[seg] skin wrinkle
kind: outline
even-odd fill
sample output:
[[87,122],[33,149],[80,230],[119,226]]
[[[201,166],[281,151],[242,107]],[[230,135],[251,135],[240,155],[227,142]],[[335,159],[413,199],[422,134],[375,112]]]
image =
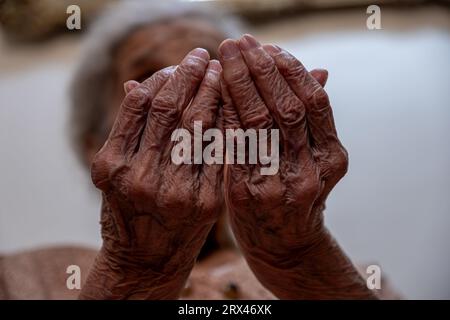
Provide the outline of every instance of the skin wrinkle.
[[[292,299],[305,298],[374,298],[351,263],[329,234],[323,224],[323,212],[315,208],[322,208],[327,194],[338,180],[345,174],[346,158],[341,158],[339,165],[323,168],[324,161],[316,161],[318,154],[313,158],[313,151],[309,143],[302,143],[300,149],[288,150],[293,145],[298,145],[298,142],[291,142],[282,150],[280,170],[278,174],[281,178],[273,185],[268,184],[274,177],[267,178],[261,183],[267,187],[254,184],[254,180],[244,177],[245,184],[239,183],[243,177],[236,179],[234,166],[226,165],[225,190],[225,200],[228,207],[234,233],[250,267],[261,282],[265,286],[280,298]],[[229,61],[230,41],[225,41],[219,49],[224,54],[221,58],[227,87],[230,91],[233,104],[241,117],[249,106],[244,102],[256,99],[259,92],[232,87],[243,85],[249,88],[254,80],[265,102],[273,105],[266,108],[274,114],[281,131],[288,129],[289,135],[284,135],[286,140],[298,139],[307,142],[310,138],[306,135],[311,131],[313,142],[316,134],[328,127],[317,130],[305,130],[309,123],[314,124],[314,118],[300,117],[296,126],[291,126],[292,116],[286,116],[286,113],[299,114],[299,110],[306,109],[306,113],[311,112],[319,113],[331,108],[322,106],[328,102],[328,98],[318,83],[294,57],[278,54],[272,57],[287,81],[273,81],[274,72],[267,64],[267,54],[251,36],[246,35],[239,41],[240,52]],[[242,67],[235,61],[241,61],[244,56],[250,72],[243,74],[249,78],[237,81],[231,76],[236,72],[227,69]],[[274,195],[280,198],[271,202],[280,203],[279,207],[268,209],[264,199],[269,191]],[[326,181],[327,187],[322,188],[322,173],[325,169],[334,178]],[[334,122],[330,121],[331,127],[330,133],[336,141]],[[248,122],[241,118],[243,127],[248,127]],[[251,67],[260,63],[264,60],[265,66]],[[239,96],[244,93],[248,95],[253,93],[255,97]],[[275,82],[274,92],[267,92]],[[253,42],[250,50],[248,45],[249,39]],[[263,109],[259,104],[253,108]],[[292,99],[285,98],[288,93]],[[243,170],[237,174],[242,177]],[[275,190],[284,190],[281,194]],[[336,157],[330,161],[335,163]],[[252,124],[256,127],[261,124]]]
[[[137,123],[124,126],[120,118],[114,126],[110,137],[118,137],[116,141],[106,143],[94,160],[92,174],[94,182],[104,193],[103,202],[102,227],[103,246],[79,298],[102,298],[106,299],[141,298],[151,299],[168,298],[176,298],[183,287],[198,254],[213,224],[217,219],[222,202],[220,193],[212,193],[203,189],[216,188],[221,184],[221,166],[211,166],[209,174],[213,173],[219,178],[212,181],[217,185],[199,184],[202,173],[192,172],[192,168],[187,166],[178,167],[169,162],[166,168],[161,168],[162,158],[158,170],[142,170],[142,159],[149,159],[139,155],[144,151],[149,152],[145,145],[149,140],[163,136],[168,129],[183,121],[167,118],[167,127],[159,121],[151,121],[162,114],[153,112],[156,104],[171,101],[171,105],[159,105],[160,112],[165,112],[166,108],[179,109],[174,115],[181,116],[189,100],[199,92],[208,92],[219,95],[219,91],[204,89],[200,83],[205,74],[209,56],[204,50],[197,49],[191,52],[172,73],[165,84],[156,76],[148,80],[160,82],[155,88],[163,87],[154,96],[150,109],[146,128],[152,127],[147,139],[141,139],[141,146],[131,159],[123,157],[127,162],[126,169],[106,188],[98,182],[98,174],[105,170],[111,173],[117,162],[114,144],[127,145],[126,141],[119,141],[135,136],[129,132],[140,128]],[[134,102],[133,110],[143,109],[146,103],[145,99],[128,98],[129,95],[141,90],[142,84],[129,92],[118,116],[126,118],[140,116],[139,112],[128,113],[122,110]],[[207,100],[216,105],[210,107],[212,114],[217,113],[219,96]],[[216,83],[215,87],[219,88],[219,76],[208,80]],[[158,150],[151,149],[150,153],[163,152],[164,142],[160,142],[162,147]],[[114,155],[114,161],[104,160],[110,158],[111,151]],[[187,83],[181,90],[179,86],[180,82]],[[175,94],[180,97],[166,97]],[[195,69],[196,76],[191,76]],[[206,196],[207,200],[199,199]],[[128,146],[134,150],[135,146]],[[134,171],[140,172],[137,176]]]
[[[141,84],[125,90],[127,94],[108,141],[95,158],[92,168],[92,177],[95,185],[103,191],[102,230],[103,245],[80,296],[83,299],[176,299],[183,288],[207,235],[225,204],[229,212],[233,231],[250,267],[261,283],[278,297],[286,299],[375,298],[352,264],[325,228],[323,218],[326,196],[347,170],[347,154],[337,138],[328,97],[322,87],[326,81],[326,75],[313,76],[292,56],[263,49],[252,36],[246,35],[240,41],[226,40],[219,49],[222,72],[211,70],[213,62],[199,51],[191,52],[164,80],[156,76],[146,80],[147,90]],[[170,131],[181,126],[191,129],[194,120],[204,120],[206,125],[227,128],[279,128],[284,132],[280,157],[280,170],[275,176],[260,176],[260,165],[173,165],[170,160]],[[238,50],[232,58],[224,49],[227,44]],[[256,48],[249,54],[246,41],[252,41]],[[143,111],[147,105],[150,109],[147,114]]]
[[[258,93],[256,88],[250,76],[250,72],[241,55],[239,54],[235,56],[225,58],[221,56],[220,60],[224,69],[223,73],[225,82],[228,88],[232,100],[239,104],[242,107],[236,110],[239,116],[242,121],[245,128],[259,128],[264,129],[272,127],[272,118]],[[239,50],[236,42],[232,40],[227,40],[222,43],[222,49],[225,45],[231,50]]]
[[[208,57],[187,56],[173,74],[170,79],[161,90],[161,93],[154,99],[148,120],[148,124],[144,132],[144,137],[145,141],[167,141],[166,137],[170,135],[173,128],[177,122],[176,122],[191,99],[193,94],[203,78],[208,63],[209,55],[204,49],[195,49],[203,51],[197,54],[202,54]],[[153,129],[159,125],[165,128],[157,132]]]
[[[302,103],[296,95],[291,94],[289,87],[285,80],[279,72],[272,58],[258,43],[253,43],[254,47],[241,52],[255,80],[258,90],[269,109],[273,113],[277,123],[285,123],[286,129],[282,126],[282,134],[286,141],[292,140],[287,138],[293,130],[294,131],[303,123],[304,111],[304,107]],[[243,42],[253,42],[251,37],[244,36],[242,39],[247,39]]]

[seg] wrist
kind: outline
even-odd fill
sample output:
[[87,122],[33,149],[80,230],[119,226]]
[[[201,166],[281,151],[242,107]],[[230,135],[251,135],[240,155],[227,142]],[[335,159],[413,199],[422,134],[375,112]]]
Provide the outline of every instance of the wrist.
[[351,261],[345,254],[325,227],[324,232],[307,246],[298,251],[293,251],[291,255],[281,256],[271,260],[263,259],[251,255],[247,258],[248,264],[262,284],[270,290],[278,297],[282,299],[375,299],[376,295],[368,289],[365,282],[356,269]]
[[120,256],[110,254],[102,247],[92,267],[86,283],[81,292],[80,299],[176,299],[184,286],[191,269],[193,265],[183,265],[174,272],[167,272],[160,260],[154,263],[148,260],[144,262],[135,257],[124,258]]
[[[257,263],[273,266],[274,268],[287,269],[293,268],[299,265],[304,261],[321,252],[330,242],[331,237],[323,222],[323,209],[318,209],[308,214],[309,220],[298,222],[299,227],[295,228],[281,227],[277,232],[273,232],[273,228],[265,230],[261,227],[255,228],[251,234],[247,231],[251,228],[242,228],[242,224],[237,224],[236,221],[232,221],[236,237],[244,254],[250,259]],[[299,216],[304,216],[304,214],[299,214]]]
[[309,234],[304,233],[294,241],[289,242],[289,246],[284,242],[281,244],[274,244],[269,250],[263,246],[244,246],[242,249],[248,260],[253,264],[269,267],[275,271],[273,272],[292,270],[305,267],[309,261],[313,260],[318,256],[324,255],[329,250],[332,238],[328,231],[324,226],[313,233]]

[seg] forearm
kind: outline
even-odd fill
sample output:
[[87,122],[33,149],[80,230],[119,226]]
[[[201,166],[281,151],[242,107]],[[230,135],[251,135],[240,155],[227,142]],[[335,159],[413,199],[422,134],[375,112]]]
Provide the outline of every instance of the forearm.
[[[170,231],[163,228],[158,228],[159,224],[154,222],[152,216],[142,217],[130,226],[134,227],[123,228],[124,223],[121,222],[122,213],[116,206],[112,206],[104,199],[102,209],[102,231],[103,245],[92,267],[89,275],[78,298],[83,299],[176,299],[183,288],[203,244],[213,224],[207,224],[193,228],[186,225],[177,232]],[[138,228],[145,228],[146,232],[139,232]]]
[[158,271],[159,266],[148,264],[124,264],[121,260],[120,262],[108,255],[103,247],[97,257],[80,294],[79,299],[146,299],[150,300],[163,299],[177,299],[193,266],[194,258],[191,264],[184,265],[174,273],[165,273],[162,269]]
[[301,251],[282,258],[278,257],[263,258],[247,253],[247,258],[249,265],[263,285],[281,299],[377,299],[376,295],[368,289],[365,282],[349,259],[326,229],[310,246],[301,249]]

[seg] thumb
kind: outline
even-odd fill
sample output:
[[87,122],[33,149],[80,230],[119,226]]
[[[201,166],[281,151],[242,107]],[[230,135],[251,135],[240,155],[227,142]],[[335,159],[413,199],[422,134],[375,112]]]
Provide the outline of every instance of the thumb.
[[310,73],[319,83],[322,87],[325,87],[328,77],[328,72],[326,69],[322,69],[318,68],[319,69],[314,69],[310,71]]

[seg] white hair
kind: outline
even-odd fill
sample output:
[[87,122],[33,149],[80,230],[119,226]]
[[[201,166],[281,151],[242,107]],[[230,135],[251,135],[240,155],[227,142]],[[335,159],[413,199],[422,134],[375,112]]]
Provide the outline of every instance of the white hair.
[[70,90],[70,94],[72,106],[71,123],[71,135],[76,148],[80,155],[84,152],[84,139],[89,135],[97,136],[102,135],[108,130],[105,115],[108,109],[105,105],[113,89],[113,57],[115,49],[131,32],[141,26],[156,23],[181,17],[192,17],[209,22],[227,37],[234,38],[240,35],[241,24],[235,17],[217,7],[184,2],[162,0],[157,3],[153,1],[124,1],[108,9],[96,22],[92,27],[85,41],[78,66]]

